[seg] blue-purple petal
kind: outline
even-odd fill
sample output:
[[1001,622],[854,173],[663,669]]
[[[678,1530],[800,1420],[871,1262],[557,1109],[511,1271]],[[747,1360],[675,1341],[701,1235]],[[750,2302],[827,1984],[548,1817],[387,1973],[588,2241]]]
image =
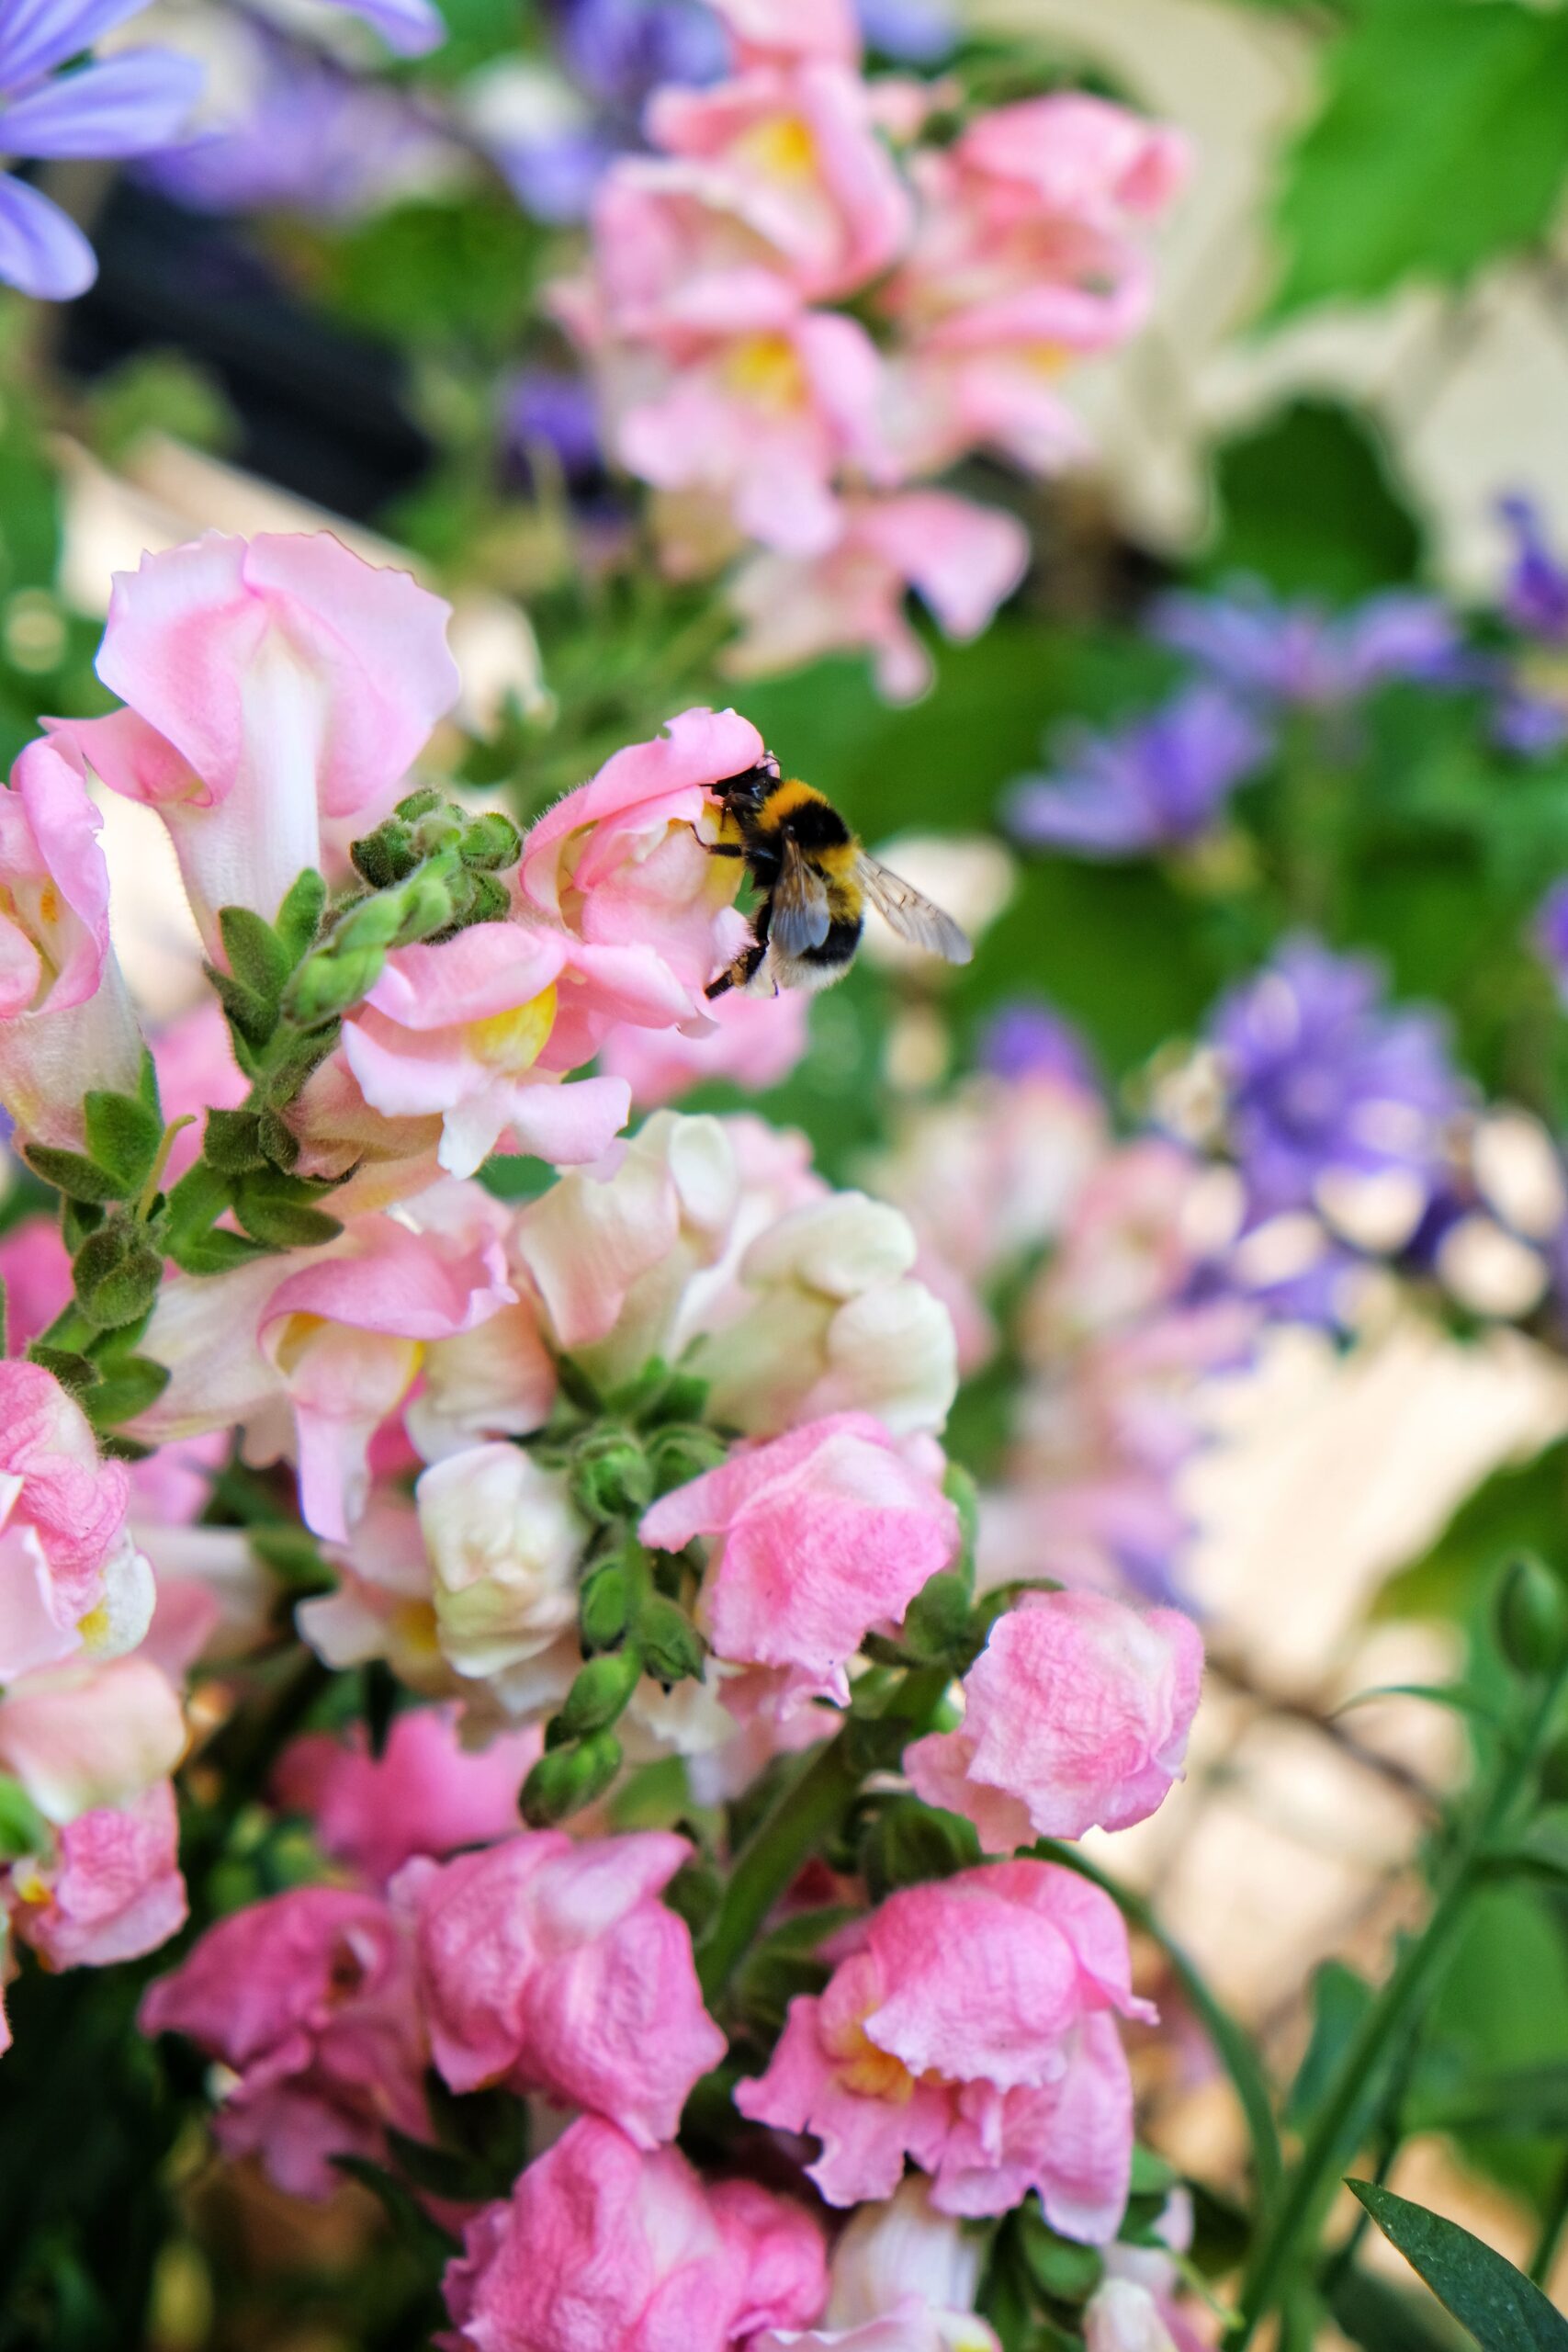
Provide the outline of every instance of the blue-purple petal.
[[446,37],[446,25],[439,11],[427,0],[335,0],[335,4],[343,6],[376,29],[391,49],[400,54],[412,56],[423,54],[441,45]]
[[0,175],[0,279],[36,298],[57,300],[73,299],[92,284],[96,274],[96,261],[86,237],[61,209],[36,189],[8,175]]
[[144,8],[148,0],[5,0],[0,8],[0,92],[20,92],[73,57],[87,50],[101,35]]
[[148,49],[124,52],[40,86],[24,97],[0,107],[0,150],[14,155],[49,159],[132,156],[152,152],[175,140],[200,93],[204,73],[196,60],[170,51]]

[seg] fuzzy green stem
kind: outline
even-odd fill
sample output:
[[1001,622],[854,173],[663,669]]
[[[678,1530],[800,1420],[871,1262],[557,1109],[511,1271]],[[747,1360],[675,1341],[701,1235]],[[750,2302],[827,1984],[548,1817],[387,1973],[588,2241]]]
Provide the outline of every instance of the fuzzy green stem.
[[1445,1960],[1492,1847],[1533,1770],[1540,1748],[1556,1713],[1565,1677],[1560,1668],[1545,1687],[1521,1741],[1502,1756],[1490,1793],[1450,1857],[1424,1930],[1408,1944],[1346,2052],[1330,2093],[1318,2113],[1280,2198],[1256,2241],[1240,2297],[1238,2324],[1225,2339],[1224,2352],[1245,2352],[1264,2316],[1278,2307],[1320,2224],[1342,2171],[1373,2122],[1387,2088],[1389,2051],[1416,2021]]

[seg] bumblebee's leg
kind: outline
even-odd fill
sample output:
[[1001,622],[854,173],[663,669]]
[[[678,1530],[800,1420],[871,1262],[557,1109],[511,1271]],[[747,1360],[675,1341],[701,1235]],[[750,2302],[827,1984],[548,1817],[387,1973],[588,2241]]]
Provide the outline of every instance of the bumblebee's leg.
[[744,847],[739,843],[732,844],[722,842],[716,842],[711,843],[705,844],[710,855],[738,861],[745,856]]
[[737,986],[745,987],[754,977],[766,956],[773,899],[764,897],[756,918],[752,939],[720,976],[704,990],[705,996],[710,1001]]

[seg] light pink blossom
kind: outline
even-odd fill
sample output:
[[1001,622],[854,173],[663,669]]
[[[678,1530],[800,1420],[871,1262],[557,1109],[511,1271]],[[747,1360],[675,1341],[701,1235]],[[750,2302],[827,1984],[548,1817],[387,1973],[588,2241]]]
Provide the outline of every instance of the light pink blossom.
[[718,1540],[704,1581],[701,1608],[715,1654],[727,1661],[785,1669],[792,1692],[827,1694],[848,1703],[847,1664],[872,1626],[898,1621],[923,1583],[955,1556],[960,1540],[956,1511],[939,1488],[907,1462],[884,1427],[865,1414],[845,1413],[817,1421],[761,1446],[737,1451],[720,1466],[660,1499],[643,1518],[640,1533],[654,1547],[675,1552],[699,1536]]
[[459,1676],[472,1679],[515,1675],[543,1657],[577,1624],[579,1568],[590,1530],[571,1502],[565,1471],[542,1464],[516,1445],[498,1442],[450,1453],[423,1473],[416,1490],[419,1522],[430,1560],[425,1583],[439,1653]]
[[655,1032],[623,1024],[611,1033],[599,1057],[603,1070],[629,1083],[634,1105],[640,1110],[655,1109],[677,1101],[697,1086],[725,1081],[756,1093],[765,1091],[790,1075],[807,1048],[809,999],[803,991],[787,989],[769,998],[736,989],[714,1001],[710,1033],[694,1036],[675,1028]]
[[1123,1829],[1156,1811],[1180,1771],[1201,1677],[1202,1644],[1191,1619],[1172,1609],[1141,1611],[1098,1592],[1031,1593],[996,1621],[984,1651],[964,1679],[965,1714],[960,1730],[928,1735],[906,1751],[905,1767],[919,1795],[974,1821],[987,1851],[1010,1852],[1039,1837],[1079,1838],[1090,1828]]
[[487,2209],[468,2228],[464,2256],[449,2266],[443,2284],[458,2352],[715,2352],[765,2331],[807,2324],[818,2314],[825,2290],[822,2232],[801,2207],[743,2179],[706,2186],[680,2153],[667,2148],[646,2153],[608,2122],[584,2116],[522,2174],[509,2201]]
[[80,1150],[84,1140],[82,1097],[90,1088],[136,1091],[141,1063],[141,1038],[109,939],[107,869],[96,837],[101,822],[78,770],[53,744],[39,741],[21,752],[0,797],[0,1099],[25,1139]]
[[185,1922],[187,1909],[184,1882],[178,1868],[178,1816],[173,1788],[165,1780],[123,1806],[96,1808],[78,1815],[59,1830],[51,1856],[14,1865],[9,1877],[10,1909],[17,1933],[53,1969],[107,1965],[142,1956],[166,1942]]
[[100,1460],[94,1434],[81,1409],[48,1371],[28,1362],[0,1363],[0,1680],[8,1681],[31,1668],[60,1663],[85,1651],[105,1657],[134,1647],[148,1627],[153,1599],[152,1571],[126,1532],[128,1481],[124,1464]]
[[73,1295],[70,1254],[66,1250],[57,1217],[38,1214],[22,1217],[0,1238],[0,1285],[4,1289],[6,1349],[17,1356],[53,1322]]
[[843,500],[843,528],[831,548],[807,560],[764,550],[749,560],[731,584],[730,598],[747,628],[725,659],[731,674],[743,678],[793,669],[833,652],[863,650],[873,657],[879,691],[893,702],[917,698],[931,682],[931,658],[905,616],[905,598],[913,588],[948,637],[962,641],[979,634],[1022,578],[1029,558],[1028,535],[1016,518],[938,490],[915,490],[876,497],[852,493]]
[[302,1514],[314,1532],[341,1543],[367,1499],[369,1442],[378,1426],[401,1404],[420,1368],[423,1345],[470,1329],[515,1299],[494,1232],[413,1231],[389,1217],[367,1217],[349,1229],[346,1250],[319,1255],[283,1280],[265,1301],[257,1328],[258,1341],[289,1396],[297,1428]]
[[[342,1050],[365,1102],[393,1120],[441,1116],[440,1168],[457,1178],[472,1175],[502,1140],[558,1165],[582,1164],[599,1159],[629,1114],[629,1090],[613,1076],[586,1080],[566,1089],[536,1069],[555,1025],[559,1000],[594,980],[566,933],[552,929],[497,922],[474,925],[440,945],[417,944],[393,952],[362,1007],[344,1027]],[[655,1022],[682,1017],[689,1008],[660,971],[637,966],[630,980],[649,983],[636,1001]],[[604,1012],[624,1015],[628,990],[623,984]]]
[[0,1770],[17,1780],[45,1818],[61,1826],[85,1813],[130,1804],[167,1779],[184,1755],[186,1735],[180,1700],[168,1677],[140,1653],[110,1661],[75,1664],[33,1673],[11,1683],[0,1700]]
[[[573,939],[599,951],[591,961],[577,957],[572,967],[582,975],[563,989],[545,1067],[572,1069],[592,1057],[615,1019],[628,1017],[609,995],[618,985],[635,1004],[661,985],[660,967],[686,992],[684,1005],[672,999],[667,1021],[702,1017],[701,989],[743,943],[748,926],[731,904],[739,879],[735,863],[710,856],[695,829],[715,818],[714,786],[755,765],[765,749],[755,727],[734,712],[694,708],[677,715],[659,738],[617,752],[590,782],[568,794],[543,816],[526,836],[517,881],[522,909],[563,925]],[[645,1011],[628,1016],[650,1026]]]
[[711,0],[716,11],[727,25],[737,44],[741,64],[823,57],[851,67],[858,62],[861,51],[859,28],[848,0]]
[[909,2155],[931,2178],[931,2203],[938,2211],[973,2217],[1010,2211],[1034,2188],[1053,2226],[1066,2235],[1098,2243],[1113,2237],[1126,2202],[1133,2138],[1133,2092],[1113,2016],[1153,2017],[1131,1993],[1126,1930],[1111,1898],[1068,1871],[1025,1860],[898,1891],[838,1944],[843,1953],[823,1995],[796,1996],[766,2073],[738,2086],[735,2104],[750,2119],[817,2136],[823,2151],[808,2170],[830,2204],[891,2196]]
[[977,2234],[931,2207],[929,2184],[919,2175],[908,2175],[887,2203],[862,2205],[835,2243],[830,2258],[829,2300],[820,2327],[802,2333],[775,2331],[755,2339],[749,2352],[790,2352],[790,2347],[842,2347],[842,2352],[999,2352],[998,2338],[973,2311],[985,2252]]
[[452,2089],[464,2093],[498,2081],[604,2116],[644,2149],[673,2138],[694,2083],[724,2057],[726,2040],[703,2007],[687,1926],[659,1897],[692,1852],[684,1840],[660,1832],[577,1842],[562,1832],[526,1833],[444,1864],[411,1862],[399,1876],[392,1893],[415,1922],[420,1993],[436,2067]]
[[205,1114],[209,1109],[238,1109],[248,1099],[249,1082],[235,1062],[229,1028],[216,999],[209,999],[161,1029],[151,1040],[164,1121],[191,1120],[174,1139],[165,1170],[165,1184],[173,1186],[200,1155]]
[[760,64],[724,83],[700,89],[671,85],[655,93],[648,109],[646,129],[653,146],[685,164],[711,204],[725,209],[773,249],[791,285],[810,300],[832,300],[858,290],[891,266],[909,236],[914,217],[909,195],[875,129],[865,83],[849,65],[818,56],[787,67]]
[[189,897],[210,952],[221,956],[216,913],[225,904],[243,905],[270,919],[301,869],[322,865],[323,838],[341,826],[363,831],[381,815],[436,722],[456,702],[460,681],[445,640],[449,607],[402,572],[372,566],[325,532],[236,537],[216,535],[143,559],[137,572],[117,574],[97,672],[127,707],[105,718],[53,723],[111,789],[156,808],[170,829]]
[[[378,1885],[383,1884],[412,1856],[442,1857],[460,1848],[501,1839],[516,1829],[518,1791],[543,1746],[538,1733],[505,1735],[482,1750],[469,1751],[460,1744],[453,1709],[418,1708],[395,1716],[379,1757],[371,1755],[361,1725],[347,1741],[330,1734],[310,1734],[292,1743],[280,1759],[273,1785],[279,1804],[310,1815],[321,1850]],[[0,1754],[4,1753],[4,1710],[0,1707]]]
[[381,1898],[336,1887],[299,1887],[231,1915],[204,1934],[180,1967],[151,1986],[138,2014],[143,2032],[181,2031],[238,2076],[216,2119],[219,2142],[230,2157],[255,2152],[276,2186],[302,2197],[325,2198],[339,2182],[331,2159],[339,2154],[383,2158],[387,2124],[419,2137],[429,2130],[421,2077],[425,2061],[406,1941]]

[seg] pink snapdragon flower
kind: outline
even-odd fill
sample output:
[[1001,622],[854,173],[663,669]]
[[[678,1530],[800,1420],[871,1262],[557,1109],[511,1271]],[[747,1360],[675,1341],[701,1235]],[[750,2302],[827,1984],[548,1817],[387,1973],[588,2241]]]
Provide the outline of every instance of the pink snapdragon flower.
[[526,835],[517,881],[520,910],[562,925],[573,940],[600,951],[563,989],[544,1066],[570,1069],[589,1059],[623,1012],[597,999],[620,975],[627,993],[656,984],[660,964],[687,994],[683,1012],[671,1010],[669,1021],[703,1016],[702,989],[744,944],[748,927],[732,904],[739,876],[736,863],[710,856],[696,829],[716,817],[712,787],[758,763],[765,749],[755,727],[734,712],[694,708],[676,716],[660,737],[616,752],[590,782],[568,794],[543,816]]
[[601,1069],[629,1083],[633,1103],[639,1110],[657,1109],[678,1100],[698,1086],[725,1081],[753,1092],[764,1092],[788,1077],[803,1057],[808,1044],[809,997],[805,991],[786,989],[771,998],[736,989],[714,1001],[710,1034],[696,1037],[676,1028],[655,1032],[623,1024],[611,1034],[599,1057]]
[[853,67],[861,56],[860,30],[850,0],[711,0],[711,5],[731,32],[742,66],[817,58]]
[[782,304],[776,320],[712,340],[658,369],[641,354],[633,367],[605,369],[612,446],[625,469],[662,492],[702,493],[743,537],[796,559],[818,556],[835,545],[842,525],[834,480],[846,468],[878,478],[889,470],[877,424],[882,399],[882,364],[871,337],[857,322],[836,313],[805,311]]
[[814,1422],[757,1448],[738,1450],[723,1464],[660,1498],[642,1519],[639,1533],[654,1548],[675,1552],[699,1536],[717,1540],[702,1589],[701,1613],[716,1655],[728,1662],[783,1669],[790,1696],[819,1694],[848,1703],[847,1664],[872,1626],[897,1622],[924,1583],[955,1556],[961,1541],[957,1513],[937,1486],[908,1462],[884,1427],[866,1414],[844,1413]]
[[921,222],[907,258],[881,300],[903,336],[888,423],[890,437],[911,470],[935,470],[977,445],[992,445],[1031,470],[1050,471],[1083,450],[1084,435],[1055,392],[1055,380],[1068,356],[1111,348],[1133,334],[1146,317],[1150,292],[1149,266],[1129,226],[1163,209],[1184,178],[1188,151],[1179,135],[1097,97],[1066,91],[992,110],[971,122],[951,150],[914,159]]
[[82,1096],[92,1088],[135,1092],[141,1067],[141,1036],[109,940],[107,869],[96,837],[101,823],[78,769],[51,743],[39,741],[21,752],[0,799],[0,1099],[25,1139],[80,1150],[84,1142]]
[[819,2327],[802,2333],[771,2332],[754,2340],[749,2352],[793,2352],[795,2347],[842,2347],[842,2352],[1000,2352],[996,2334],[974,2311],[984,2251],[977,2235],[932,2208],[928,2182],[913,2174],[905,2177],[888,2203],[861,2206],[836,2242],[829,2261],[829,2299]]
[[178,1694],[166,1675],[140,1653],[104,1663],[78,1663],[33,1673],[11,1683],[0,1699],[0,1771],[17,1779],[47,1821],[62,1827],[85,1813],[131,1804],[168,1778],[185,1753],[186,1732]]
[[[629,1089],[615,1077],[592,1078],[567,1088],[536,1069],[554,1028],[562,988],[569,993],[583,980],[581,954],[569,981],[573,945],[564,932],[499,922],[475,925],[439,945],[416,944],[393,952],[364,1004],[344,1027],[342,1051],[364,1100],[372,1110],[395,1119],[443,1117],[438,1165],[453,1177],[471,1176],[502,1140],[558,1166],[598,1160],[630,1114]],[[663,973],[639,964],[613,1000],[615,1012],[634,1008],[656,1022],[680,1018],[689,1007]]]
[[224,904],[243,905],[270,920],[301,869],[323,865],[323,842],[369,829],[384,812],[436,722],[456,702],[460,683],[445,639],[450,608],[403,572],[374,567],[326,532],[231,537],[216,535],[143,559],[136,573],[117,573],[97,673],[127,707],[103,719],[53,722],[54,736],[75,749],[111,789],[156,808],[168,828],[209,952],[222,956],[215,915]]
[[94,1433],[80,1408],[46,1369],[24,1361],[0,1363],[0,1682],[87,1652],[104,1658],[133,1648],[147,1630],[153,1601],[152,1572],[126,1531],[129,1480],[123,1464],[101,1461]]
[[833,300],[857,291],[891,266],[909,238],[914,218],[909,194],[877,132],[866,85],[851,65],[817,54],[786,65],[759,64],[706,89],[670,85],[653,94],[645,123],[652,145],[684,164],[711,204],[724,208],[773,248],[790,284],[811,300]]
[[692,1852],[685,1840],[661,1832],[578,1841],[561,1832],[524,1833],[449,1862],[412,1861],[394,1883],[394,1900],[413,1918],[420,1994],[435,2066],[450,2087],[461,2094],[500,2081],[519,2093],[542,2092],[558,2104],[589,2109],[646,2150],[673,2138],[686,2098],[696,2081],[724,2057],[727,2041],[702,2006],[687,1926],[659,1897]]
[[826,2287],[821,2231],[800,2206],[742,2179],[708,2186],[675,2149],[640,2150],[610,2122],[584,2116],[522,2174],[509,2201],[486,2209],[468,2230],[464,2255],[447,2267],[443,2286],[454,2332],[445,2340],[455,2352],[721,2352],[768,2329],[807,2325],[820,2311]]
[[933,673],[928,652],[905,615],[905,599],[911,589],[927,604],[945,635],[961,642],[980,634],[1022,578],[1031,554],[1027,532],[1013,516],[938,490],[920,489],[877,496],[850,492],[842,502],[842,528],[830,548],[807,560],[764,550],[747,560],[730,585],[730,598],[746,629],[725,657],[729,674],[742,678],[791,670],[837,651],[863,650],[873,657],[878,690],[892,702],[913,700],[927,689]]
[[416,1490],[419,1522],[429,1558],[425,1577],[434,1644],[451,1669],[467,1679],[507,1679],[518,1692],[517,1714],[525,1713],[539,1662],[569,1635],[575,1658],[579,1572],[591,1531],[571,1502],[565,1471],[543,1465],[517,1445],[498,1442],[451,1453],[423,1472]]
[[235,1062],[229,1027],[216,998],[209,998],[161,1029],[150,1039],[164,1121],[191,1120],[174,1139],[165,1169],[165,1187],[172,1187],[201,1154],[204,1116],[209,1109],[235,1109],[245,1103],[251,1084]]
[[33,1339],[39,1338],[72,1299],[73,1287],[70,1257],[56,1216],[37,1214],[22,1217],[0,1238],[0,1283],[5,1297],[6,1348],[14,1354],[22,1354]]
[[1133,2089],[1113,2017],[1154,2017],[1131,1992],[1126,1929],[1110,1897],[1067,1871],[1028,1860],[992,1866],[899,1891],[839,1941],[840,1962],[823,1995],[796,1996],[766,2073],[737,2087],[736,2106],[750,2119],[818,2137],[823,2152],[808,2171],[830,2204],[891,2196],[908,2155],[931,2177],[931,2201],[938,2211],[971,2217],[1008,2211],[1033,2188],[1053,2228],[1095,2244],[1113,2237],[1126,2203],[1133,2139]]
[[18,1936],[37,1951],[51,1969],[110,1965],[152,1952],[177,1932],[187,1916],[186,1891],[178,1865],[178,1815],[173,1786],[165,1780],[124,1806],[94,1808],[61,1827],[52,1857],[12,1865],[8,1889],[11,1917]]
[[181,2031],[237,2075],[215,2122],[220,2144],[230,2158],[259,2152],[270,2179],[290,2194],[328,2197],[340,2180],[331,2162],[338,2154],[384,2158],[388,2124],[416,2136],[429,2132],[422,2080],[425,2057],[406,1940],[385,1904],[375,1895],[321,1885],[293,1889],[232,1914],[208,1930],[178,1968],[148,1989],[138,2016],[143,2032]]
[[273,1784],[278,1803],[310,1816],[321,1851],[350,1867],[373,1885],[383,1885],[412,1857],[442,1857],[468,1845],[489,1844],[516,1830],[518,1792],[543,1743],[534,1732],[503,1736],[479,1752],[463,1748],[454,1709],[418,1708],[396,1715],[380,1755],[371,1756],[362,1725],[346,1741],[329,1733],[310,1734],[293,1742],[281,1757]]
[[1062,1591],[1031,1594],[995,1623],[984,1651],[964,1679],[965,1713],[960,1730],[927,1735],[906,1751],[905,1769],[920,1797],[974,1821],[987,1851],[1009,1853],[1040,1837],[1079,1838],[1090,1828],[1122,1829],[1154,1813],[1180,1772],[1202,1673],[1202,1641],[1190,1618],[1166,1608],[1144,1612],[1100,1593]]

